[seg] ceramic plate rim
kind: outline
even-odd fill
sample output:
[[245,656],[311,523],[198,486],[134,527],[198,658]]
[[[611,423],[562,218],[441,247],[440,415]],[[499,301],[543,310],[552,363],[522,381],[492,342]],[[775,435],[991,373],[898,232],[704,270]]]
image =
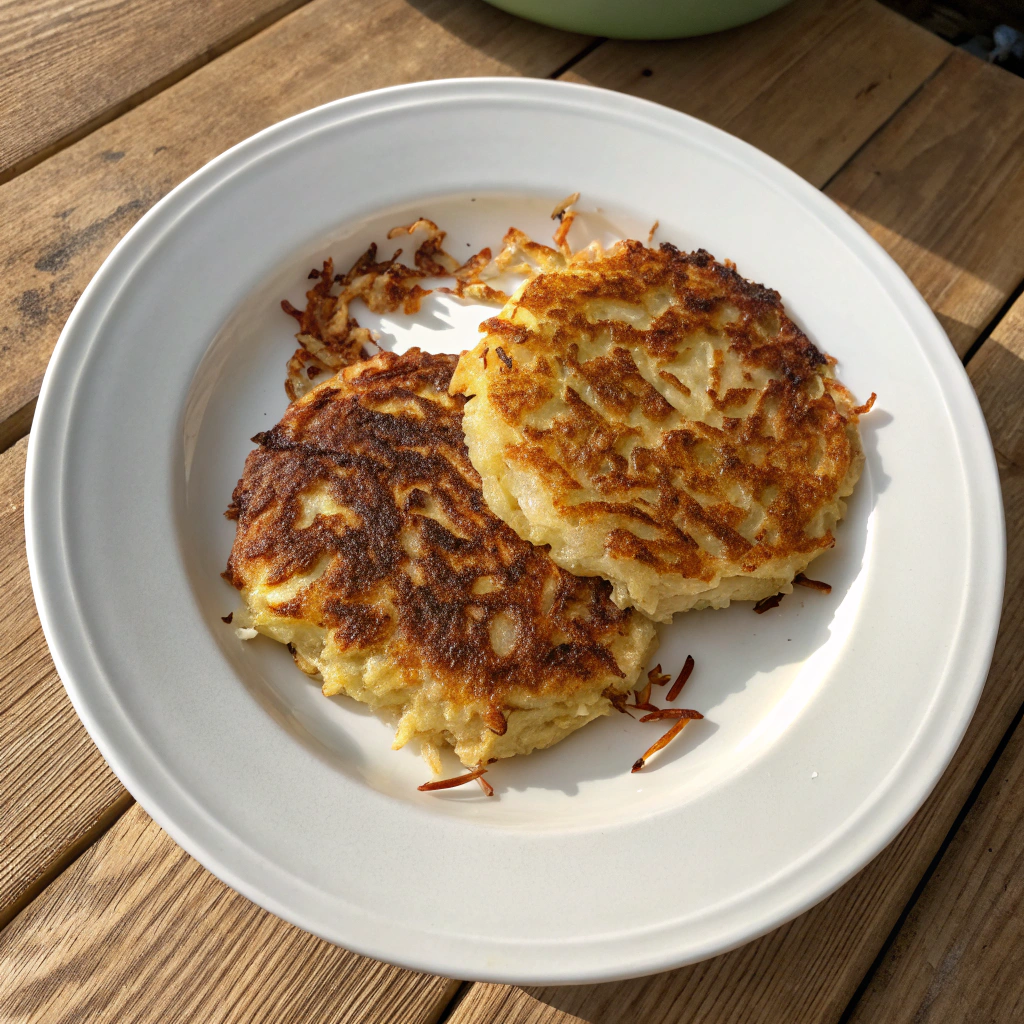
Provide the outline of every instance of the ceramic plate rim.
[[[672,968],[732,949],[797,916],[836,889],[888,844],[922,804],[953,755],[971,719],[987,675],[1000,618],[1005,560],[1004,528],[998,474],[985,423],[969,380],[936,318],[899,267],[867,233],[818,190],[760,151],[696,119],[649,102],[588,86],[529,79],[450,79],[395,87],[337,100],[282,121],[237,144],[190,176],[155,205],[118,243],[86,288],[62,332],[44,378],[28,449],[25,514],[28,560],[41,624],[60,676],[78,714],[109,764],[144,808],[185,850],[228,884],[281,918],[361,953],[423,971],[463,978],[532,984],[608,981]],[[608,110],[676,132],[695,131],[756,168],[764,179],[798,198],[866,264],[928,347],[923,353],[942,382],[944,396],[955,412],[954,429],[962,450],[969,443],[978,457],[964,464],[964,474],[978,484],[968,497],[972,545],[987,554],[986,573],[973,564],[969,581],[983,627],[962,638],[959,654],[970,665],[954,716],[948,721],[940,744],[914,766],[908,787],[898,799],[888,790],[885,821],[864,841],[832,856],[831,865],[816,885],[751,919],[747,925],[708,945],[669,948],[659,957],[588,965],[568,955],[566,968],[521,963],[493,972],[439,958],[426,950],[391,949],[360,941],[354,934],[327,934],[281,898],[243,880],[233,866],[233,853],[218,845],[222,838],[203,831],[184,809],[154,792],[175,780],[151,779],[128,763],[148,753],[136,748],[91,678],[61,613],[62,566],[59,560],[60,522],[47,503],[54,486],[44,456],[61,452],[67,424],[61,418],[59,386],[75,368],[77,336],[87,336],[118,299],[120,277],[130,272],[123,255],[136,241],[156,244],[201,197],[277,149],[297,131],[314,132],[352,117],[369,116],[411,104],[483,100],[497,104],[541,96],[576,107],[580,112]],[[892,766],[908,772],[902,758]]]

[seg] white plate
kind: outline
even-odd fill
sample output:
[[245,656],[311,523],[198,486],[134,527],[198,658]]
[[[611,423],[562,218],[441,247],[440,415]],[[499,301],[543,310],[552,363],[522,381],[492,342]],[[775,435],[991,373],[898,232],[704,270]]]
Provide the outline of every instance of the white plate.
[[[459,80],[394,88],[333,103],[271,127],[210,163],[160,202],[117,246],[74,309],[49,366],[31,438],[26,502],[29,560],[43,627],[70,698],[105,757],[139,802],[190,853],[237,890],[284,918],[356,952],[456,978],[539,983],[606,980],[663,970],[723,952],[799,914],[852,876],[898,832],[937,781],[970,720],[989,664],[1001,603],[1004,548],[999,486],[986,429],[967,378],[932,313],[889,257],[833,203],[770,158],[704,123],[624,95],[545,81]],[[579,233],[641,235],[657,217],[661,238],[733,259],[746,276],[772,284],[813,340],[839,359],[842,378],[860,397],[878,391],[878,408],[862,423],[868,463],[833,552],[814,563],[814,575],[834,584],[831,597],[801,590],[764,617],[743,606],[682,616],[662,631],[661,662],[675,670],[689,651],[698,663],[685,700],[708,715],[640,775],[628,768],[659,730],[618,716],[600,720],[551,750],[492,767],[498,799],[468,788],[437,797],[414,790],[428,775],[414,751],[390,751],[391,730],[348,699],[326,700],[271,641],[239,642],[219,618],[235,606],[235,593],[220,578],[234,528],[221,517],[254,433],[279,419],[293,325],[277,306],[282,296],[301,303],[307,270],[329,252],[343,265],[391,226],[422,212],[450,229],[450,251],[470,253],[514,224],[546,239],[552,203],[578,188],[584,195]],[[473,344],[480,314],[430,297],[416,323],[393,323],[398,342],[454,352]]]

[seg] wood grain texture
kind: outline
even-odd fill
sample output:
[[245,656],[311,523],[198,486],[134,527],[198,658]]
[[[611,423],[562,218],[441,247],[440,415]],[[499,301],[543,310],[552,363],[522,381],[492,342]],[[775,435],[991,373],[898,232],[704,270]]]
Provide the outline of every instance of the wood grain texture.
[[996,449],[1008,463],[1024,469],[1024,372],[1021,365],[1024,360],[1024,295],[1015,303],[971,361],[970,369]]
[[957,50],[934,77],[829,185],[826,193],[851,212],[893,255],[937,313],[959,354],[963,355],[1024,277],[1024,80]]
[[661,43],[607,42],[575,66],[565,78],[627,92],[684,111],[734,133],[784,162],[814,184],[821,187],[940,65],[951,51],[947,43],[871,0],[799,0],[762,20],[737,29],[705,37]]
[[587,45],[587,38],[556,32],[516,19],[476,0],[381,0],[370,5],[357,0],[314,0],[165,91],[0,187],[0,265],[6,270],[4,295],[0,301],[0,352],[6,369],[0,381],[0,424],[35,398],[49,354],[75,301],[110,249],[141,215],[176,184],[226,148],[274,122],[327,101],[369,89],[417,80],[474,75],[549,75]]
[[0,452],[4,452],[17,441],[26,436],[29,432],[37,403],[34,398],[26,405],[22,407],[11,416],[0,422]]
[[50,1021],[159,1022],[330,1024],[337,1022],[433,1024],[456,989],[457,982],[415,973],[363,958],[311,936],[267,913],[229,889],[188,856],[136,805],[0,934],[0,1019],[9,1024]]
[[[564,988],[531,988],[473,985],[451,1018],[449,1024],[481,1024],[497,1019],[507,1024],[567,1024],[570,1020],[597,1024],[776,1024],[780,1021],[820,1024],[837,1022],[913,892],[1024,698],[1024,471],[1004,462],[1002,480],[1010,541],[1004,613],[994,661],[982,699],[963,743],[933,794],[905,830],[867,868],[826,901],[793,922],[733,952],[689,968],[624,983]],[[1019,394],[1024,382],[1018,363],[1016,387]],[[884,1015],[863,1017],[864,1022],[890,1020]],[[944,1020],[989,1020],[951,1015]],[[983,404],[987,404],[984,379],[979,381]]]
[[0,621],[0,928],[132,802],[103,760],[74,713],[54,669],[35,611],[25,553],[23,518],[24,469],[27,441],[22,441],[0,456],[0,590],[5,596],[6,610]]
[[[849,1024],[945,1024],[952,1021],[1009,1022],[1024,1018],[1024,727],[1019,724],[978,797],[857,1006]],[[1018,533],[1024,520],[1024,348],[1024,298],[1018,302],[970,364],[998,447],[1006,497],[1008,527]],[[1013,642],[1015,691],[1024,690],[1024,631]],[[1016,577],[1008,581],[1007,604],[1021,605],[1020,579]],[[1019,610],[1008,615],[1018,627],[1023,617]]]
[[249,33],[306,1],[302,0],[120,0],[4,0],[0,5],[0,96],[0,182],[27,161],[101,119],[150,88],[200,65]]

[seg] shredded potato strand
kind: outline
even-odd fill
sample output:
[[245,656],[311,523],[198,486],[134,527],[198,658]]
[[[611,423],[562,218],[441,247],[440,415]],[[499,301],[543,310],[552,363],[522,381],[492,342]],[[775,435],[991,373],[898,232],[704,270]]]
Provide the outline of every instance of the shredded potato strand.
[[674,725],[632,765],[631,773],[635,773],[641,770],[651,756],[662,749],[670,743],[673,738],[681,732],[691,719],[687,718],[683,718]]
[[687,655],[682,668],[666,697],[666,702],[673,702],[679,694],[690,676],[694,668],[694,660],[691,655]]
[[307,305],[302,311],[283,299],[281,308],[299,322],[297,337],[300,346],[289,360],[285,389],[292,402],[308,392],[319,379],[373,354],[372,349],[380,349],[374,336],[351,315],[350,306],[358,298],[374,313],[418,313],[422,299],[433,289],[424,289],[419,282],[429,277],[453,277],[456,285],[435,290],[466,300],[502,307],[510,296],[486,281],[506,271],[530,276],[562,267],[573,254],[567,240],[579,192],[562,201],[551,216],[560,222],[554,236],[557,249],[535,242],[517,228],[509,228],[497,257],[486,247],[461,264],[442,247],[447,233],[426,217],[393,228],[386,233],[389,240],[422,232],[426,236],[414,252],[412,268],[399,262],[400,248],[388,260],[377,260],[377,243],[371,244],[346,273],[335,275],[333,261],[325,260],[321,269],[311,271],[309,278],[318,282],[306,293]]
[[439,791],[457,787],[481,778],[486,773],[486,769],[481,767],[464,775],[442,780],[425,783],[417,787],[418,791],[425,792]]

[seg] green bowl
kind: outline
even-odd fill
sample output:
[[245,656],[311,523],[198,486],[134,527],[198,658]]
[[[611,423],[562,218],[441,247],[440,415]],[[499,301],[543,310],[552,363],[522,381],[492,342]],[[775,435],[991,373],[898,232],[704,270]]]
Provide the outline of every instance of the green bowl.
[[623,39],[665,39],[706,34],[743,24],[761,17],[785,5],[791,0],[486,0],[492,5],[513,14],[553,27],[584,34]]

